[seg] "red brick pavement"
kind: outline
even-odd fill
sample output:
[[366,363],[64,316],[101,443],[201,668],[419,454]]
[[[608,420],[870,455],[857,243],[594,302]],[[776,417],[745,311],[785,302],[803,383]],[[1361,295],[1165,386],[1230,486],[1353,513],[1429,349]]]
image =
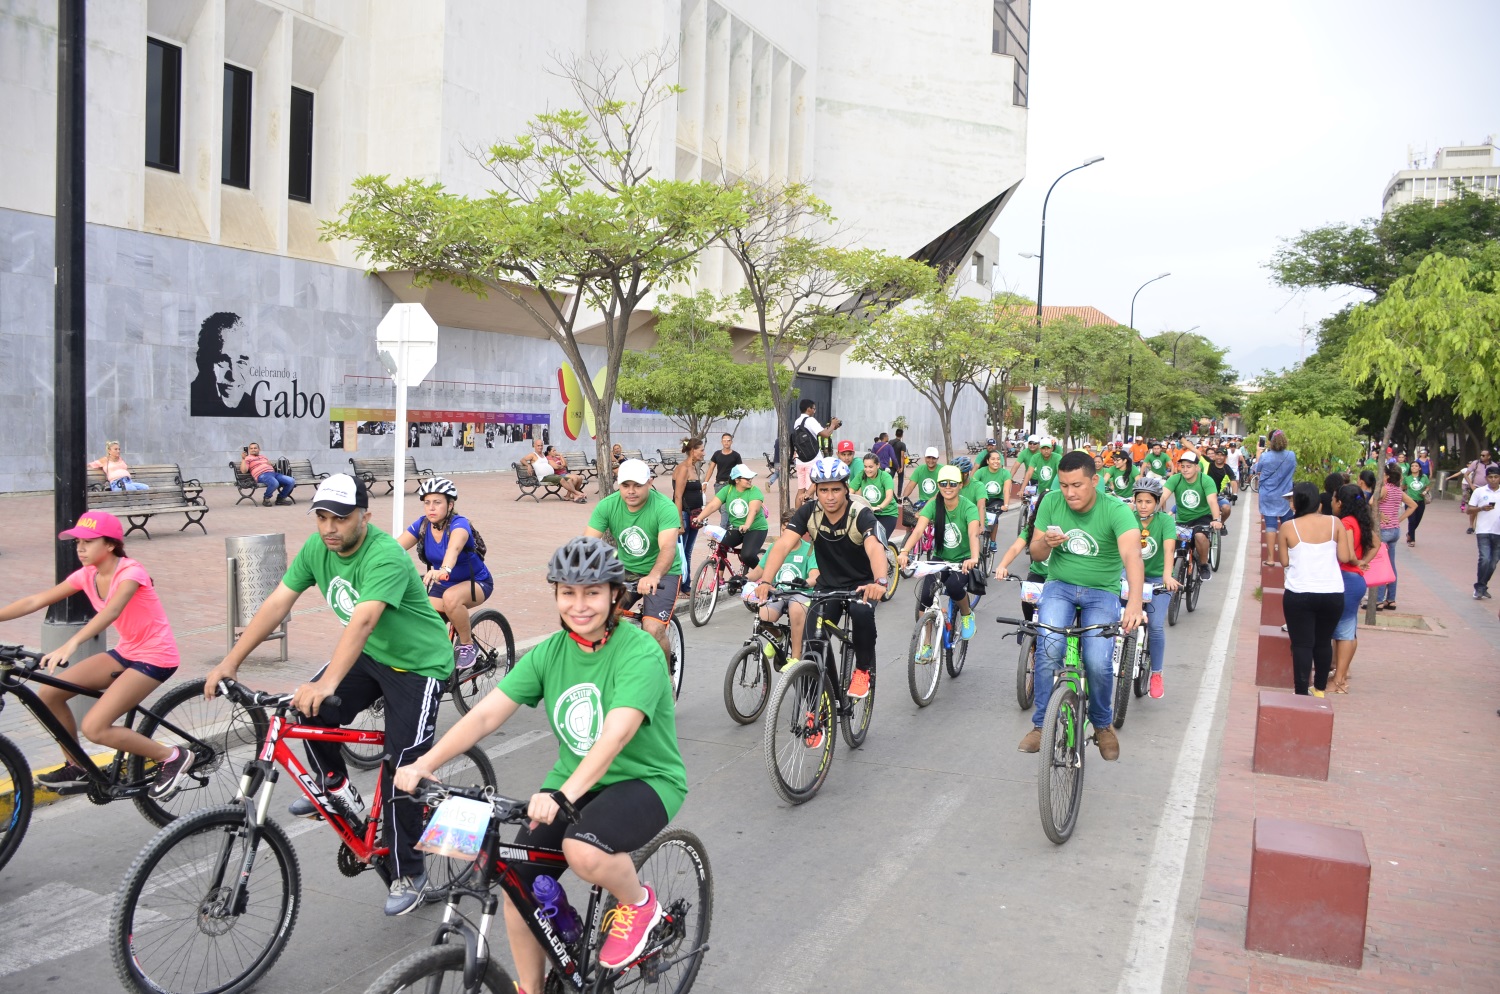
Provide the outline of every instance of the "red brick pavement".
[[[1476,550],[1452,501],[1430,507],[1415,548],[1398,547],[1400,614],[1423,615],[1435,634],[1362,629],[1348,696],[1329,694],[1336,713],[1330,777],[1326,783],[1251,773],[1257,692],[1254,681],[1259,606],[1252,594],[1259,584],[1255,559],[1249,557],[1206,866],[1186,990],[1198,994],[1290,992],[1500,991],[1500,742],[1496,602],[1470,599]],[[1351,970],[1244,950],[1253,818],[1283,817],[1361,830],[1373,865],[1363,969]]]

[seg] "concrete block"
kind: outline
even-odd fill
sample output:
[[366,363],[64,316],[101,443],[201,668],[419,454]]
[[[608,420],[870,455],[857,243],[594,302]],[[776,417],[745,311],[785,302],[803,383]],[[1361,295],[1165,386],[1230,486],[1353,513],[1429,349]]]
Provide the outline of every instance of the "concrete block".
[[1262,625],[1259,630],[1256,669],[1256,686],[1289,689],[1294,688],[1290,637],[1277,626]]
[[1260,625],[1278,628],[1285,623],[1283,604],[1283,590],[1279,587],[1270,587],[1262,586]]
[[[1270,588],[1280,589],[1284,586],[1285,570],[1279,564],[1274,566],[1260,565],[1260,585],[1263,589]],[[1261,555],[1264,556],[1266,550],[1262,548]],[[1264,558],[1260,561],[1264,564]]]
[[1334,719],[1333,707],[1326,699],[1275,691],[1261,691],[1259,695],[1252,767],[1254,772],[1321,780],[1328,778]]
[[1245,947],[1250,950],[1359,969],[1362,965],[1371,867],[1361,832],[1281,819],[1257,818],[1255,823]]

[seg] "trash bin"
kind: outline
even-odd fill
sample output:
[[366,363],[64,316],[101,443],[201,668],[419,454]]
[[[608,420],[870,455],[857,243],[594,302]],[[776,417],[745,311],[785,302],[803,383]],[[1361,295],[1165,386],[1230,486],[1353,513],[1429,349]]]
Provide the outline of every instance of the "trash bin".
[[[233,649],[242,628],[247,625],[261,605],[278,586],[287,568],[285,534],[274,534],[226,537],[227,617],[227,651]],[[280,659],[285,662],[288,657],[287,639],[288,619],[284,619],[279,629],[267,637],[281,641]]]

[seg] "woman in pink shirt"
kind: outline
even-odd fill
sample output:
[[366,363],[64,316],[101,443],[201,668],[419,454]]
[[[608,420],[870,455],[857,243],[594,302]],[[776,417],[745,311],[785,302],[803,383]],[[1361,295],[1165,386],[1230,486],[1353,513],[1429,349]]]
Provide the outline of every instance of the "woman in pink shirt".
[[[116,648],[89,657],[67,668],[67,681],[81,687],[104,692],[82,720],[82,733],[97,744],[155,760],[160,768],[149,793],[160,801],[176,793],[197,761],[194,750],[163,745],[115,722],[175,672],[179,664],[178,651],[165,612],[144,566],[125,556],[122,526],[116,517],[105,512],[89,511],[80,517],[75,527],[59,534],[59,540],[74,539],[81,568],[49,590],[26,597],[0,609],[0,622],[26,616],[82,591],[98,613],[60,648],[46,654],[41,662],[48,673],[67,661],[80,647],[113,625],[119,637]],[[76,736],[77,730],[67,701],[77,695],[44,685],[36,693],[63,727]],[[52,787],[88,782],[84,771],[65,756],[64,767],[35,779]]]
[[106,446],[106,455],[100,459],[88,464],[88,468],[99,469],[104,475],[110,490],[144,491],[150,489],[147,485],[133,481],[129,467],[122,458],[120,443],[116,441],[107,441]]

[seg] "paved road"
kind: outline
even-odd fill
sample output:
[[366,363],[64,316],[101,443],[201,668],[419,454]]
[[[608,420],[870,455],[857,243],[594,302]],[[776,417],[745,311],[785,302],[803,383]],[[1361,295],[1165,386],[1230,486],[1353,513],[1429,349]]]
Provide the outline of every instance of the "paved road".
[[[1236,618],[1223,610],[1244,571],[1245,529],[1235,529],[1223,569],[1205,589],[1199,610],[1170,631],[1167,698],[1135,701],[1121,735],[1122,759],[1110,765],[1090,756],[1081,822],[1067,846],[1052,846],[1038,826],[1035,758],[1014,751],[1030,720],[1013,701],[1014,641],[1003,639],[992,596],[961,679],[943,682],[934,705],[920,711],[907,696],[903,655],[911,629],[909,593],[879,610],[881,682],[871,731],[864,748],[851,754],[840,741],[830,777],[816,800],[792,810],[778,801],[767,780],[759,727],[731,723],[721,703],[721,673],[749,627],[749,616],[735,604],[687,636],[691,656],[677,721],[692,790],[678,822],[701,835],[713,861],[716,897],[711,950],[696,991],[849,991],[897,988],[925,991],[1153,991],[1181,989],[1202,867],[1203,828],[1215,778],[1224,650]],[[98,808],[72,798],[39,813],[21,850],[0,877],[0,992],[117,990],[104,938],[112,891],[152,831],[130,805]],[[332,836],[311,823],[293,822],[306,892],[302,915],[283,958],[255,989],[261,992],[358,992],[397,959],[426,943],[439,908],[392,920],[381,915],[382,890],[373,873],[348,881],[335,870]],[[556,755],[538,714],[526,713],[489,744],[504,790],[533,790]],[[292,799],[283,784],[275,809]]]

